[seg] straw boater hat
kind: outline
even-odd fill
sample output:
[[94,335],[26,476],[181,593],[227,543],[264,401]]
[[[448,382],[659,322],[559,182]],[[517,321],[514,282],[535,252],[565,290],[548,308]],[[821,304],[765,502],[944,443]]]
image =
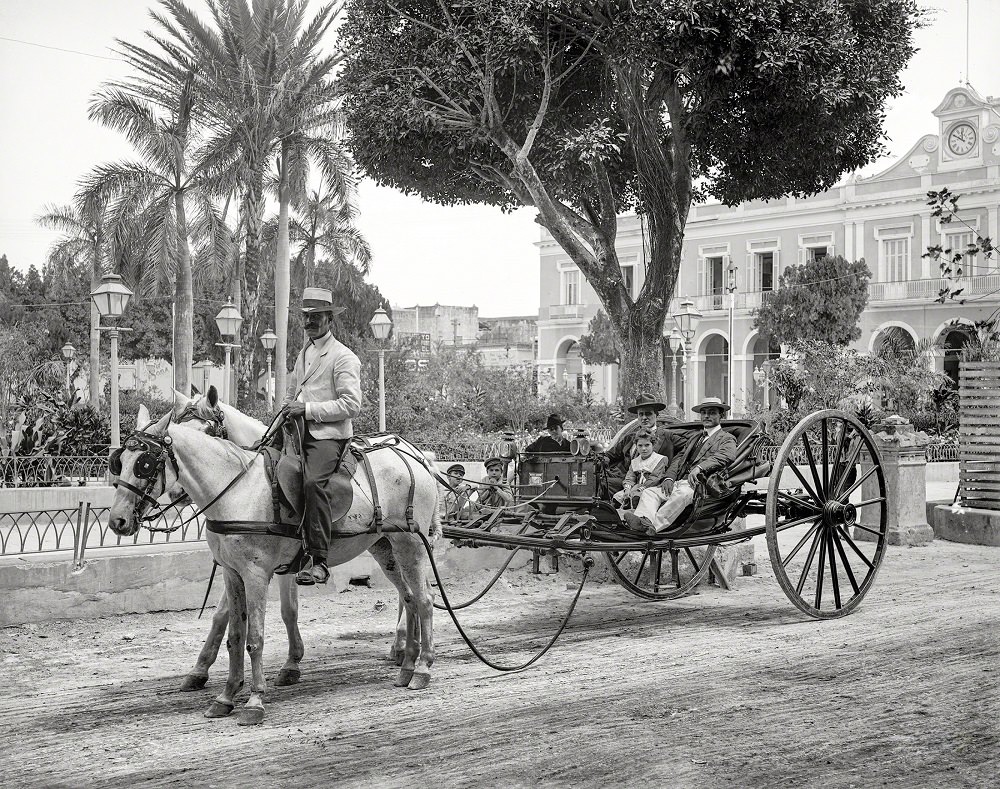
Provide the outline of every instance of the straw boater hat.
[[546,430],[550,430],[556,427],[562,427],[564,424],[564,420],[557,414],[552,414],[548,416],[546,426]]
[[466,471],[464,465],[460,464],[454,464],[449,466],[446,473],[449,475],[458,474],[465,475]]
[[627,409],[629,413],[637,413],[640,408],[649,407],[658,412],[666,408],[665,404],[654,399],[654,396],[648,393],[642,393],[637,396],[636,403]]
[[706,408],[716,408],[721,409],[724,414],[730,410],[730,406],[717,397],[706,397],[703,401],[692,407],[692,411],[699,413]]
[[334,306],[332,293],[329,289],[308,287],[303,290],[301,310],[303,314],[320,313],[326,312],[335,315],[344,311],[347,307]]

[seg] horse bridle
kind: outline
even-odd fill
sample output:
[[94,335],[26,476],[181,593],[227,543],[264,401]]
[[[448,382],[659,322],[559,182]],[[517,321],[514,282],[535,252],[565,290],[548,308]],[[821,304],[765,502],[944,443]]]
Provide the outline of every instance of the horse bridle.
[[[116,478],[112,486],[125,488],[140,498],[140,504],[151,504],[159,506],[157,499],[150,494],[157,482],[161,480],[164,493],[167,487],[166,476],[166,461],[170,461],[176,474],[179,470],[172,446],[172,440],[169,435],[157,436],[140,430],[130,435],[126,440],[123,446],[112,453],[109,463],[109,469]],[[133,465],[132,471],[136,478],[145,482],[142,488],[120,479],[122,468],[121,455],[125,450],[141,452]],[[156,512],[155,518],[185,498],[187,494]]]

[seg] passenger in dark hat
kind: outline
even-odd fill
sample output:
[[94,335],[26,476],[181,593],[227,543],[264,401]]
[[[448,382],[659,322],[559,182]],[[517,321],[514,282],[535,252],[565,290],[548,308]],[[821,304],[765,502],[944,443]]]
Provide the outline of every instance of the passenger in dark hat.
[[487,473],[487,477],[483,479],[477,495],[473,496],[479,506],[494,508],[507,506],[513,504],[514,497],[510,487],[504,480],[504,474],[508,461],[499,457],[490,457],[484,463]]
[[546,427],[547,435],[542,435],[524,448],[524,453],[570,453],[570,443],[563,433],[564,420],[557,414],[550,414],[547,420]]
[[469,483],[465,481],[466,470],[464,465],[456,463],[448,467],[447,472],[448,480],[452,489],[445,492],[445,518],[450,519],[458,518],[467,509],[470,495],[472,489]]
[[[667,407],[650,393],[640,393],[636,399],[635,403],[627,408],[628,412],[636,415],[636,424],[622,435],[616,443],[609,448],[605,454],[608,464],[607,473],[608,495],[612,496],[623,489],[624,480],[635,454],[634,437],[639,430],[647,431],[653,434],[653,452],[665,457],[668,464],[675,451],[674,442],[675,438],[666,428],[658,425],[658,414]],[[670,423],[679,421],[671,418]]]

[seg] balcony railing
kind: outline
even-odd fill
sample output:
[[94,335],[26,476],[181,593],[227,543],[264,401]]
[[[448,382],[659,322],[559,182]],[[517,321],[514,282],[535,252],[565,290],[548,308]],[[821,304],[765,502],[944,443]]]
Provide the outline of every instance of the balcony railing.
[[566,304],[564,305],[553,305],[549,307],[549,315],[550,319],[561,318],[583,318],[584,305],[576,304]]

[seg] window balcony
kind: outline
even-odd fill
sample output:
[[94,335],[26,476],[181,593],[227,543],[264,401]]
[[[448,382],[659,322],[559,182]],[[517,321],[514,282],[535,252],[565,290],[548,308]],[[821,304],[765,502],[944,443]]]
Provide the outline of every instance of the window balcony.
[[[944,281],[939,278],[926,279],[908,280],[893,282],[878,282],[869,284],[869,303],[894,302],[912,300],[932,300],[937,298]],[[977,276],[966,277],[952,284],[953,289],[962,288],[961,298],[978,295],[994,295],[1000,291],[1000,274],[989,274]]]
[[581,319],[584,314],[585,305],[577,304],[564,304],[562,305],[551,305],[549,308],[549,319]]

